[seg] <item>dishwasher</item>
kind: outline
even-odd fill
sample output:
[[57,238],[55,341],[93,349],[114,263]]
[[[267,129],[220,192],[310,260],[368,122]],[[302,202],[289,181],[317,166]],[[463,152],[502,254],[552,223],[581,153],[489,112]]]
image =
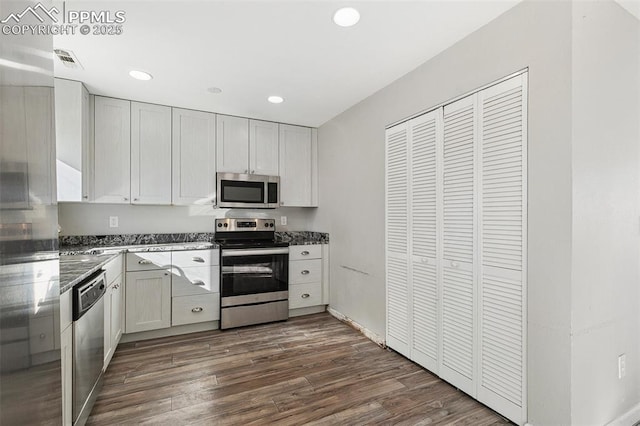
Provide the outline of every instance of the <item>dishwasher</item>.
[[73,364],[72,395],[73,426],[81,426],[85,424],[89,416],[98,394],[102,387],[102,378],[104,358],[104,297],[106,286],[105,271],[100,271],[73,287]]

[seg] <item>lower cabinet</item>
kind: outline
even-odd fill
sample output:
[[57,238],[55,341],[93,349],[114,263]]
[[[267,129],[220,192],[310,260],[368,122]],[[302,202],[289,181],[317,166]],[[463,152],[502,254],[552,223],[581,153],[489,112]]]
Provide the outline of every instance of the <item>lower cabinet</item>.
[[148,271],[126,272],[126,279],[125,317],[126,319],[125,332],[132,333],[167,328],[171,326],[171,275],[165,270],[150,270]]
[[72,382],[73,360],[73,327],[69,324],[61,333],[61,350],[62,394],[62,423],[64,426],[71,425],[73,420],[72,405]]
[[328,277],[326,265],[328,266],[328,256],[325,255],[325,250],[328,250],[328,245],[315,244],[313,245],[291,245],[289,251],[289,309],[294,309],[305,308],[324,305],[328,304]]
[[123,276],[122,274],[109,283],[104,298],[104,313],[105,317],[104,326],[104,368],[106,369],[114,353],[123,333],[123,321],[124,317],[123,302]]
[[197,323],[209,321],[219,320],[220,316],[220,298],[218,293],[213,294],[203,294],[188,296],[180,296],[172,298],[172,319],[171,324],[174,326]]

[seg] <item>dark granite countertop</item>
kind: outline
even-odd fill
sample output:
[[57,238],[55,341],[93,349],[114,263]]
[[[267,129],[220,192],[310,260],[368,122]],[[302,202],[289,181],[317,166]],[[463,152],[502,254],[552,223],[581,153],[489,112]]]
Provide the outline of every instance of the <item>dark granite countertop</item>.
[[60,257],[60,294],[64,293],[69,290],[75,285],[103,267],[111,260],[120,255],[119,251],[118,253],[95,255],[77,255],[71,256],[69,255]]
[[[60,236],[60,292],[63,293],[85,278],[97,271],[112,259],[121,253],[134,252],[169,251],[216,249],[220,246],[214,243],[214,233],[190,233],[186,234],[137,234],[94,236]],[[305,231],[285,231],[276,233],[276,240],[294,245],[329,244],[329,234],[325,233]]]

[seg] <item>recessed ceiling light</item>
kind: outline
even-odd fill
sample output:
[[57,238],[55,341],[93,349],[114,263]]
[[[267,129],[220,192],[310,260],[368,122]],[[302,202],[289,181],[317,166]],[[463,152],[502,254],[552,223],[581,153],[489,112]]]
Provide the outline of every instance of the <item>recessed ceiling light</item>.
[[269,102],[276,104],[282,103],[284,100],[282,97],[278,96],[269,96],[268,99]]
[[130,76],[136,79],[145,81],[153,79],[152,75],[146,72],[137,70],[131,70],[129,73]]
[[349,27],[354,25],[358,22],[360,18],[360,13],[355,9],[350,7],[346,7],[338,10],[334,13],[333,20],[335,24],[344,27]]
[[218,94],[222,92],[222,89],[217,87],[211,87],[207,89],[207,91],[214,94]]

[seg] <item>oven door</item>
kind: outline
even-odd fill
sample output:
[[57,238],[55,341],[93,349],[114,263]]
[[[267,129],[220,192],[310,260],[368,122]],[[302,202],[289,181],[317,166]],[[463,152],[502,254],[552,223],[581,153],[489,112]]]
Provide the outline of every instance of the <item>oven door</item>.
[[288,247],[276,247],[272,248],[222,249],[221,254],[221,307],[235,306],[249,304],[288,299],[288,265],[289,251]]

